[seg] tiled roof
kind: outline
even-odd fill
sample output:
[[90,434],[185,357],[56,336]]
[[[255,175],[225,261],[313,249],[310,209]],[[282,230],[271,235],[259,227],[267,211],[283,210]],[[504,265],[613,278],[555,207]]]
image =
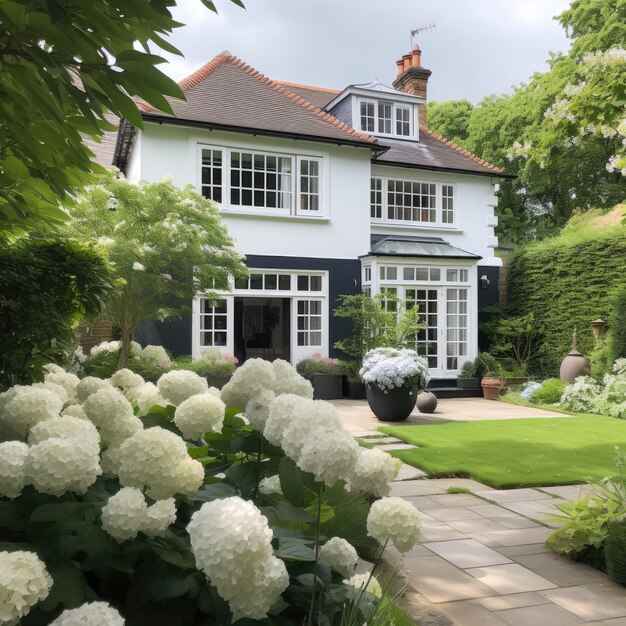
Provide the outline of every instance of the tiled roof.
[[107,113],[106,120],[115,125],[116,129],[111,131],[104,131],[100,144],[88,137],[83,137],[83,142],[94,154],[93,161],[102,166],[109,167],[113,164],[113,159],[116,146],[117,137],[118,133],[117,128],[119,124],[119,118],[111,113]]
[[[376,139],[364,133],[358,132],[309,101],[291,88],[271,80],[230,53],[224,51],[179,84],[185,94],[186,101],[168,98],[177,120],[202,123],[222,127],[241,128],[302,136],[345,143],[376,145]],[[173,116],[158,111],[144,103],[141,108],[147,120],[152,116],[169,118]],[[334,93],[324,91],[326,95],[332,97]]]
[[[375,163],[388,164],[395,163],[406,166],[429,167],[447,170],[456,170],[486,174],[502,174],[502,169],[484,160],[444,137],[426,128],[421,127],[420,132],[420,142],[413,142],[383,138],[378,138],[379,145],[390,148],[374,160]],[[303,97],[308,97],[320,107],[325,107],[340,91],[302,85],[298,87]]]

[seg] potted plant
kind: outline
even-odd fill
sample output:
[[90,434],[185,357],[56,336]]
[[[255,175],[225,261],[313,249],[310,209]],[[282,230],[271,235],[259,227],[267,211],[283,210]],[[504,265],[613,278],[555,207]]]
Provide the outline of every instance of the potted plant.
[[318,352],[311,357],[302,360],[295,366],[299,374],[310,381],[313,387],[314,395],[314,399],[328,400],[341,398],[343,396],[342,389],[343,365],[338,359],[322,357]]
[[496,359],[488,353],[482,353],[477,357],[478,363],[478,368],[482,375],[481,384],[484,398],[494,400],[498,398],[501,389],[503,385],[502,374],[502,368]]
[[[384,346],[399,348],[415,346],[415,336],[423,328],[417,307],[412,307],[404,301],[394,296],[379,294],[375,297],[363,293],[352,295],[340,295],[340,305],[333,312],[334,316],[348,320],[352,326],[349,336],[335,343],[334,347],[349,355],[352,359],[345,364],[344,396],[355,399],[365,399],[365,385],[359,373],[364,357],[370,350]],[[384,305],[392,302],[393,306]]]
[[380,421],[403,421],[409,416],[415,406],[418,393],[426,387],[429,379],[427,361],[413,349],[377,348],[368,352],[365,356],[360,374],[366,386],[366,395],[370,408]]
[[209,385],[221,389],[230,379],[235,371],[238,360],[233,354],[223,353],[216,347],[210,347],[203,350],[198,360],[192,360],[187,357],[178,359],[175,364],[176,369],[187,369],[195,372],[206,379]]
[[480,380],[477,374],[477,368],[476,359],[467,361],[463,364],[460,374],[459,373],[457,380],[457,387],[464,389],[477,389],[480,385]]

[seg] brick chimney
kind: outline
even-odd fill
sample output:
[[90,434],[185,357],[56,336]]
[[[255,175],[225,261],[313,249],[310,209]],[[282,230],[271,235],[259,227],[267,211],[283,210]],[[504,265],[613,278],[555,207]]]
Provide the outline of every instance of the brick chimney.
[[[398,75],[393,83],[393,87],[398,90],[427,99],[427,86],[431,71],[421,66],[421,51],[418,44],[414,43],[412,53],[403,55],[402,58],[396,61]],[[426,125],[426,103],[419,105],[419,118],[420,125]]]

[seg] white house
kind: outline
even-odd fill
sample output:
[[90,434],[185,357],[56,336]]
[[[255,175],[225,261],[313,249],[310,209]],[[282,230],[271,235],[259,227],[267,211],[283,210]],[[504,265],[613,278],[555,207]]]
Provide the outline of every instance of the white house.
[[418,47],[397,62],[398,74],[391,87],[377,82],[348,86],[344,91],[273,81],[225,51],[180,83],[187,101],[171,100],[174,116],[143,106],[143,131],[121,120],[113,162],[132,180],[156,181],[170,175],[178,186],[190,183],[217,204],[250,270],[250,280],[234,284],[218,306],[212,306],[199,295],[193,304],[192,318],[171,326],[153,325],[160,341],[177,352],[198,355],[205,346],[216,346],[239,357],[285,358],[294,363],[310,354],[335,355],[333,344],[348,333],[350,324],[331,315],[341,293],[393,293],[419,306],[427,327],[418,338],[418,349],[428,356],[433,378],[454,378],[463,362],[478,350],[478,308],[495,303],[500,260],[495,256],[496,195],[501,170],[426,129],[424,122],[429,71],[421,67]]

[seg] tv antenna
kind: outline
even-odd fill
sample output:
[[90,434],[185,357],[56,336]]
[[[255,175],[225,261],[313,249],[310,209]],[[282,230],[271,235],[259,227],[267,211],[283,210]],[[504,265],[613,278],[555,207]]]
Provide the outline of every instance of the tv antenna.
[[426,24],[411,30],[410,33],[410,49],[414,48],[413,47],[413,41],[414,37],[418,34],[436,29],[437,25],[434,21],[429,24]]

